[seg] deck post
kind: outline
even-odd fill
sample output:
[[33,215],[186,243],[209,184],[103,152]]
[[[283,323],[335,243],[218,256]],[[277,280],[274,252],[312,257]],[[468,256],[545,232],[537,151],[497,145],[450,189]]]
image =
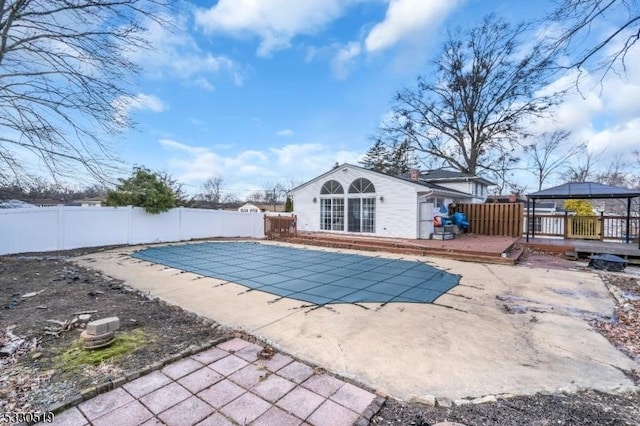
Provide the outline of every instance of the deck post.
[[526,242],[529,242],[529,228],[530,224],[529,215],[529,204],[527,200],[526,207],[527,214],[526,229]]
[[631,197],[629,197],[628,200],[627,206],[626,235],[626,243],[629,243],[630,239],[630,224],[631,204]]
[[[531,229],[532,239],[535,239],[535,198],[533,199],[532,208],[532,219],[533,221]],[[528,225],[529,227],[529,224]]]
[[604,241],[604,233],[605,235],[604,228],[604,211],[601,211],[600,214],[600,241]]

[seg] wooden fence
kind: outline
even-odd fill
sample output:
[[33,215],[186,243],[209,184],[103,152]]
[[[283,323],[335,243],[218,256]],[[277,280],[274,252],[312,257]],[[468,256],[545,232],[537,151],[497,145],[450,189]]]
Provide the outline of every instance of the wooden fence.
[[290,216],[272,216],[264,215],[264,227],[265,237],[268,239],[275,239],[292,238],[297,236],[297,216],[294,215]]
[[523,222],[523,205],[520,203],[489,203],[485,204],[458,204],[455,211],[465,213],[469,223],[468,232],[483,235],[518,237],[522,236]]

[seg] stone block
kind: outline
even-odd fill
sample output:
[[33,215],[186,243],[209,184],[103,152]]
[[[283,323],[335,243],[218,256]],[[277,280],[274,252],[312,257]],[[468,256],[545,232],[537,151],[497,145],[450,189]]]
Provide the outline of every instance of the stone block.
[[422,404],[427,406],[432,407],[436,406],[436,397],[433,395],[422,395],[418,396],[415,396],[411,397],[410,402]]
[[120,325],[120,321],[118,317],[109,317],[89,322],[86,327],[87,334],[94,335],[101,335],[107,333],[111,333],[119,329]]
[[472,402],[474,404],[479,404],[496,402],[497,400],[496,396],[494,395],[487,395],[485,396],[473,399]]

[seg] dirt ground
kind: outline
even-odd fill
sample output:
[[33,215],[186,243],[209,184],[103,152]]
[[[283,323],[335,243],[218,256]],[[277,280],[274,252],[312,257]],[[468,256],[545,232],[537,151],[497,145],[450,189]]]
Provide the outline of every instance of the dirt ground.
[[[91,386],[146,366],[149,362],[233,332],[216,324],[127,288],[119,281],[72,263],[69,257],[90,252],[76,252],[0,257],[0,347],[14,336],[25,341],[12,355],[0,357],[0,411],[23,411],[43,410],[50,404],[61,401]],[[477,404],[430,407],[424,405],[403,403],[389,399],[371,422],[376,425],[428,425],[443,421],[455,421],[470,425],[501,425],[596,424],[601,425],[640,424],[640,394],[613,395],[590,391],[571,395],[537,395]],[[122,333],[142,329],[146,340],[134,351],[94,366],[83,366],[70,370],[61,363],[59,355],[75,345],[82,329],[69,322],[83,312],[90,312],[93,319],[115,316],[120,317]],[[615,286],[623,298],[610,320],[591,324],[630,357],[640,357],[640,287],[636,278],[623,274],[602,273],[606,286]],[[584,264],[531,252],[519,267],[584,268]],[[634,372],[636,383],[640,378],[639,372]]]
[[[24,339],[24,343],[11,355],[0,356],[0,412],[24,412],[44,409],[52,403],[60,402],[84,389],[144,367],[152,362],[182,351],[190,346],[203,344],[212,339],[231,333],[214,323],[204,322],[194,315],[126,288],[118,281],[91,270],[76,266],[68,260],[71,255],[79,255],[80,251],[58,254],[0,257],[0,343],[7,343],[11,337]],[[77,324],[68,324],[67,331],[55,332],[84,312],[89,312],[93,319],[117,316],[121,321],[120,334],[140,330],[145,340],[133,351],[95,366],[89,365],[70,368],[56,356],[73,348],[82,330]]]

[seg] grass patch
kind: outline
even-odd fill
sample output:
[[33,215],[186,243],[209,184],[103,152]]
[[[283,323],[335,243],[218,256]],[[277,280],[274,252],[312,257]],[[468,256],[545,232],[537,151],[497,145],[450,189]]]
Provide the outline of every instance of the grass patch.
[[97,349],[89,350],[84,349],[81,340],[78,340],[73,343],[62,353],[54,358],[58,367],[64,371],[73,371],[83,366],[90,365],[98,365],[104,362],[113,360],[135,351],[150,340],[146,335],[142,329],[136,329],[126,333],[121,333],[116,335],[112,344],[106,347]]

